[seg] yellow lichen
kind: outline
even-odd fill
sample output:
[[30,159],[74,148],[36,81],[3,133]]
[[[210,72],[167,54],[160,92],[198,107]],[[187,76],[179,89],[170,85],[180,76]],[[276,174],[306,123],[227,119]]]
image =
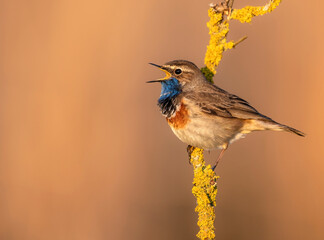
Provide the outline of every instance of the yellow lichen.
[[214,173],[209,164],[206,168],[203,153],[203,149],[193,148],[190,161],[194,167],[194,176],[192,192],[197,200],[197,205],[194,211],[198,212],[198,220],[197,224],[200,230],[197,235],[198,238],[202,239],[215,239],[214,227],[214,223],[215,217],[214,208],[216,205],[216,201],[217,187],[216,182],[217,178]]
[[208,29],[209,27],[209,31],[210,39],[209,44],[207,47],[207,51],[205,57],[205,64],[208,69],[214,74],[216,73],[216,68],[221,60],[224,50],[228,48],[229,48],[233,47],[227,43],[226,40],[226,36],[229,30],[229,25],[227,21],[223,22],[223,14],[221,13],[217,13],[214,9],[210,8],[208,11],[208,14],[210,18],[210,20],[207,24]]
[[234,9],[231,14],[230,18],[238,20],[243,23],[247,22],[251,22],[251,21],[253,17],[263,15],[272,11],[280,4],[281,0],[271,0],[269,3],[264,6],[260,6],[256,7],[252,6],[247,6],[241,9]]

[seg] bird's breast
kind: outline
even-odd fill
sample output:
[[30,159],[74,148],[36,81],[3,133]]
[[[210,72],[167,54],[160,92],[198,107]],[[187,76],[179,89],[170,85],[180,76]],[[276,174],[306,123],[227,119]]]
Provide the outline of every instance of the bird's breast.
[[169,125],[176,136],[183,142],[189,145],[205,149],[226,148],[229,143],[240,138],[244,133],[237,135],[239,133],[243,123],[241,119],[218,117],[220,116],[212,116],[202,113],[196,105],[186,99],[181,99],[175,108],[174,112],[171,116],[166,118]]
[[186,106],[182,101],[181,103],[177,108],[175,112],[172,116],[166,118],[167,121],[171,128],[176,129],[183,129],[189,122],[190,121],[187,107]]

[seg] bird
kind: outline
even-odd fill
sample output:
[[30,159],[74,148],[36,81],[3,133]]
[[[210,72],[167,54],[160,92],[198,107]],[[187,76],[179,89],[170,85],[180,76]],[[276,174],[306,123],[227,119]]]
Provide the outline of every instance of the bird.
[[205,150],[222,149],[212,169],[214,170],[218,164],[228,146],[239,139],[244,138],[246,134],[256,131],[269,130],[290,132],[300,136],[305,136],[304,133],[296,129],[277,122],[259,112],[245,100],[218,87],[206,79],[198,67],[192,62],[185,60],[174,60],[161,65],[149,63],[166,73],[166,77],[148,82],[146,83],[161,83],[161,93],[157,104],[162,114],[166,119],[173,132],[180,140],[188,145],[187,151],[192,147],[197,147]]

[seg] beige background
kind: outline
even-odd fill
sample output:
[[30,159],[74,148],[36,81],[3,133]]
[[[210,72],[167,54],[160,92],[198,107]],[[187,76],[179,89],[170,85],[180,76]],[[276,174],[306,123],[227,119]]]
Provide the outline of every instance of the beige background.
[[[1,0],[0,6],[0,240],[23,240],[156,239],[194,239],[197,231],[194,198],[191,193],[192,169],[188,163],[185,145],[174,136],[159,112],[156,103],[161,87],[144,83],[162,76],[160,72],[146,63],[151,62],[159,64],[176,59],[189,59],[201,67],[208,39],[207,11],[210,0],[196,1],[128,1],[93,0],[89,1],[63,0],[52,1],[34,0],[25,1]],[[246,99],[260,111],[276,120],[306,132],[308,137],[302,138],[286,133],[266,132],[253,134],[231,146],[223,158],[217,171],[220,176],[216,223],[217,239],[254,239],[317,240],[324,239],[323,144],[324,96],[323,39],[323,1],[287,0],[272,14],[254,19],[252,24],[231,23],[230,39],[238,39],[247,34],[249,38],[236,49],[226,53],[214,81],[221,87]],[[267,1],[237,1],[235,6],[240,7],[248,4],[263,4]],[[218,153],[214,151],[207,155],[207,162],[214,161]]]

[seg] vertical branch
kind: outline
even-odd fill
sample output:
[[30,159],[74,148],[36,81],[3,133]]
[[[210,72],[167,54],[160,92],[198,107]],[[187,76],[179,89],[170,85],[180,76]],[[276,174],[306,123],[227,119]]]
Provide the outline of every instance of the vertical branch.
[[[210,20],[207,24],[207,26],[209,29],[210,41],[206,51],[205,60],[205,64],[207,69],[213,74],[211,77],[211,79],[215,73],[216,75],[216,69],[220,62],[223,56],[223,52],[234,47],[234,41],[227,42],[226,38],[229,31],[229,22],[228,20],[231,14],[234,0],[226,0],[218,4],[211,4],[208,13]],[[209,72],[207,80],[209,80],[211,74]],[[203,69],[203,73],[207,72],[206,69]]]
[[[213,82],[212,78],[216,73],[216,69],[222,58],[224,50],[225,51],[233,48],[246,39],[248,37],[244,37],[235,42],[230,40],[228,43],[226,38],[229,31],[229,21],[232,19],[236,19],[242,22],[250,22],[253,17],[268,13],[275,9],[282,0],[272,0],[266,5],[262,7],[250,7],[250,6],[240,9],[233,9],[234,0],[224,0],[220,5],[216,4],[211,4],[208,13],[210,20],[207,24],[209,30],[210,40],[205,57],[205,63],[206,67],[202,67],[201,71],[210,82]],[[194,175],[192,192],[198,201],[195,210],[198,214],[198,222],[199,230],[197,237],[202,240],[210,240],[215,238],[215,230],[214,226],[215,214],[214,209],[216,206],[217,182],[218,176],[216,176],[210,165],[206,166],[204,160],[203,149],[191,147],[187,150],[190,152],[190,162],[192,163],[194,170]]]
[[196,236],[202,240],[213,239],[215,238],[214,226],[215,214],[214,209],[216,205],[217,184],[216,182],[217,178],[214,172],[209,165],[206,168],[203,153],[203,149],[196,148],[192,147],[191,159],[190,160],[194,168],[194,176],[192,192],[197,200],[197,205],[195,210],[198,214],[198,225],[200,230]]

